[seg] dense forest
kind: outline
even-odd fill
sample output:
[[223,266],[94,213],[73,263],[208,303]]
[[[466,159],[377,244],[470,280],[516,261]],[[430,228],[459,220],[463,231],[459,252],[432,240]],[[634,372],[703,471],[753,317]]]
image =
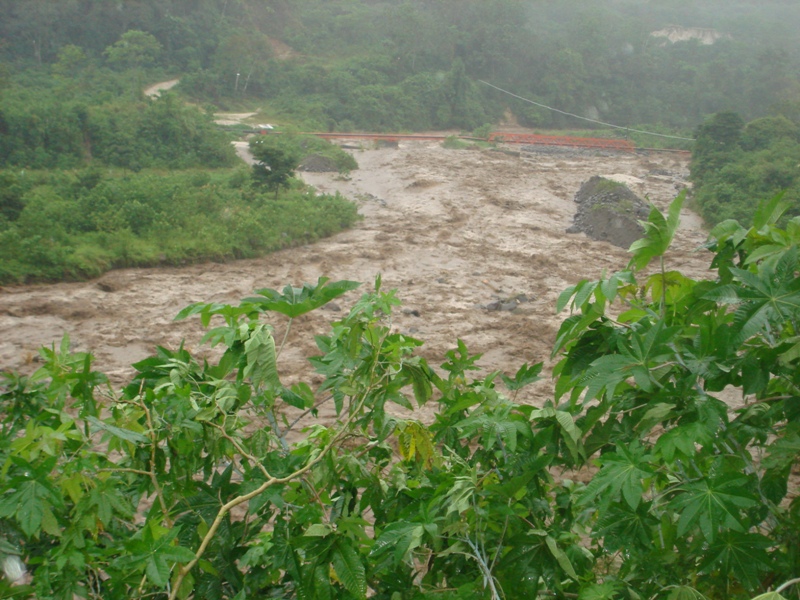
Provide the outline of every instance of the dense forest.
[[[505,96],[478,82],[484,80],[530,99],[569,112],[625,126],[648,124],[690,131],[708,115],[725,109],[740,113],[747,121],[798,103],[797,68],[800,63],[800,47],[791,24],[800,19],[800,7],[788,2],[644,2],[640,0],[597,2],[530,0],[465,0],[356,2],[352,0],[311,0],[301,3],[246,0],[161,1],[35,0],[24,2],[0,1],[0,56],[11,84],[45,85],[32,74],[68,74],[82,83],[54,91],[61,100],[98,93],[107,70],[136,69],[154,77],[158,69],[182,77],[182,91],[190,97],[219,106],[259,105],[267,112],[323,129],[379,129],[472,128],[497,119],[509,107],[523,124],[542,127],[576,126],[577,120]],[[674,43],[651,34],[670,26],[715,30],[719,36],[712,45],[695,40]],[[148,32],[153,43],[122,38],[131,32]],[[130,75],[117,85],[130,89]],[[3,102],[15,104],[13,94]]]
[[744,224],[750,224],[754,216],[753,199],[769,198],[779,193],[790,208],[787,216],[800,215],[800,129],[797,123],[782,115],[760,118],[745,124],[739,114],[721,111],[698,128],[698,138],[694,146],[691,174],[695,189],[695,198],[697,205],[707,222],[715,224],[727,219],[734,219]]

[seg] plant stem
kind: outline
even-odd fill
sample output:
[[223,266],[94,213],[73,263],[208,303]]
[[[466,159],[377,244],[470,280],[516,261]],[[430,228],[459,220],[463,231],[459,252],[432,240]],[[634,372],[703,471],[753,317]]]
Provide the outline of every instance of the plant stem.
[[662,283],[661,290],[661,298],[660,302],[661,314],[662,319],[665,318],[666,308],[666,278],[664,257],[662,254],[660,257],[660,267]]
[[150,470],[148,474],[159,502],[165,522],[169,528],[174,527],[174,523],[169,515],[169,511],[157,476],[154,470],[156,462],[157,436],[154,427],[151,412],[144,401],[142,400],[137,403],[145,413],[148,426],[148,436],[151,442],[150,465]]
[[286,330],[283,337],[282,341],[276,353],[276,360],[279,358],[287,340],[290,332],[292,323],[294,319],[290,318],[287,324]]
[[[221,507],[195,553],[195,557],[180,569],[167,600],[176,600],[184,580],[205,553],[227,514],[236,507],[263,493],[272,486],[287,483],[293,480],[300,478],[324,459],[347,435],[350,427],[356,419],[367,400],[375,383],[374,379],[377,360],[373,360],[369,378],[370,384],[363,389],[354,410],[351,411],[348,417],[342,424],[337,434],[333,437],[328,445],[318,454],[301,468],[282,478],[272,476],[257,488],[248,493],[234,498]],[[375,352],[379,353],[384,340],[382,339],[373,345]]]
[[800,578],[795,578],[784,583],[775,590],[776,593],[780,593],[784,590],[793,585],[800,583]]

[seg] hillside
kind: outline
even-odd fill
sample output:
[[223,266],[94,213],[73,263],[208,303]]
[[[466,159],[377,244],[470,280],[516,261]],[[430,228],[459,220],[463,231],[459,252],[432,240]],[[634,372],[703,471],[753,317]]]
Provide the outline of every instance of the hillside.
[[[59,90],[60,100],[81,99],[101,87],[96,76],[127,72],[129,81],[141,78],[154,81],[181,75],[180,92],[196,102],[230,110],[260,110],[267,122],[292,122],[310,130],[377,130],[472,129],[498,120],[508,108],[524,126],[551,128],[588,126],[564,112],[626,126],[647,124],[688,135],[708,114],[732,109],[748,120],[768,114],[780,105],[797,103],[796,89],[800,50],[792,25],[800,20],[800,9],[790,2],[708,1],[692,3],[624,1],[580,2],[576,0],[555,3],[542,0],[466,0],[352,2],[344,0],[263,3],[252,0],[191,2],[187,0],[122,2],[113,10],[102,0],[57,3],[4,1],[0,2],[0,76],[5,72],[13,87],[41,87],[43,73],[82,82]],[[562,112],[550,111],[501,94],[479,83],[481,79]],[[672,30],[673,44],[650,34]],[[130,93],[120,78],[114,94]],[[678,32],[707,32],[707,39]]]

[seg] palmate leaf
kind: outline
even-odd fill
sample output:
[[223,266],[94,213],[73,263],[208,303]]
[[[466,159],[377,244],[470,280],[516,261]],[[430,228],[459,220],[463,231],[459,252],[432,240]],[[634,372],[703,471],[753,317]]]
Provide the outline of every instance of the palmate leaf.
[[648,377],[646,370],[640,365],[638,361],[629,357],[617,354],[610,354],[599,358],[592,362],[589,368],[578,381],[579,385],[587,387],[584,398],[586,402],[601,395],[605,390],[608,396],[613,395],[618,385],[632,376],[637,376],[636,369],[644,369],[645,373],[640,373],[636,383],[641,379]]
[[759,502],[748,487],[748,477],[738,474],[726,474],[713,479],[705,479],[680,486],[678,495],[670,501],[670,506],[681,514],[678,524],[678,535],[683,537],[696,523],[708,543],[713,543],[721,530],[727,529],[743,533],[746,529],[745,518],[741,511],[756,506]]
[[611,581],[607,581],[602,583],[591,583],[583,586],[580,591],[578,596],[578,600],[612,600],[618,596],[619,585]]
[[596,281],[583,280],[572,286],[567,287],[558,297],[556,305],[556,312],[559,313],[569,305],[571,310],[580,310],[587,314],[591,308],[598,316],[603,314],[606,303],[612,303],[623,291],[636,285],[635,277],[631,271],[623,271],[612,274],[609,278]]
[[599,516],[593,532],[593,537],[603,538],[603,546],[607,551],[612,553],[622,549],[631,550],[636,544],[646,547],[652,546],[652,531],[659,522],[649,514],[650,503],[641,503],[636,509],[632,509],[626,502],[618,502],[613,504]]
[[621,495],[630,507],[635,510],[639,505],[642,499],[643,489],[643,480],[652,476],[654,472],[649,462],[652,458],[638,442],[634,441],[628,448],[620,446],[615,452],[605,454],[601,457],[602,467],[583,491],[578,502],[582,506],[598,501],[601,506],[606,507],[613,502],[617,501]]
[[646,392],[652,392],[658,384],[658,372],[653,370],[672,358],[674,351],[669,347],[679,329],[675,327],[665,327],[662,321],[658,321],[655,325],[641,324],[635,327],[627,340],[621,337],[617,339],[618,354],[607,354],[594,360],[578,380],[578,384],[586,387],[585,401],[598,397],[604,392],[608,395],[613,395],[618,385],[632,376],[635,380],[636,384]]
[[511,378],[503,374],[500,375],[501,379],[510,391],[517,391],[528,385],[540,380],[539,376],[544,364],[540,362],[529,367],[527,363],[522,365],[513,378]]
[[732,268],[731,273],[742,286],[736,293],[741,304],[734,313],[734,343],[739,344],[756,335],[772,323],[780,327],[785,320],[795,318],[800,314],[800,279],[794,276],[798,266],[798,255],[797,248],[791,248],[774,264],[761,264],[757,273]]
[[672,462],[677,457],[687,458],[691,459],[697,452],[697,445],[705,445],[711,441],[716,431],[713,423],[709,424],[702,420],[679,425],[662,434],[658,439],[654,448],[655,452],[668,462]]
[[316,285],[304,284],[302,288],[297,288],[290,286],[285,286],[282,293],[273,289],[267,288],[255,291],[261,297],[251,297],[244,300],[243,304],[250,304],[262,310],[278,312],[292,318],[305,314],[322,306],[349,291],[357,288],[362,284],[352,281],[339,281],[328,284],[328,278],[320,277]]
[[719,537],[710,545],[700,566],[700,573],[718,572],[727,579],[735,579],[742,583],[745,588],[752,590],[757,589],[761,582],[761,573],[770,571],[772,567],[770,558],[766,550],[776,543],[759,534],[750,533],[727,532]]
[[125,544],[126,552],[113,561],[114,566],[126,572],[137,573],[144,570],[149,580],[155,585],[162,588],[168,584],[172,567],[176,563],[187,563],[195,558],[195,554],[189,549],[175,545],[175,541],[180,532],[180,526],[169,529],[160,526],[150,521],[144,528]]
[[41,530],[53,536],[61,536],[61,531],[52,508],[63,508],[62,498],[55,492],[45,473],[55,465],[55,459],[48,460],[37,468],[15,456],[11,461],[32,472],[23,477],[14,478],[5,482],[7,486],[7,492],[0,499],[0,518],[14,518],[22,531],[29,537],[39,536]]

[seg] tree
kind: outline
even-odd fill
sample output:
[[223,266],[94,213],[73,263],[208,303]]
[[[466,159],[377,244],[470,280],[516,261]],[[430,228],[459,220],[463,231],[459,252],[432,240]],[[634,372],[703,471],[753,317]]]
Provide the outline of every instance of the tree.
[[271,140],[260,139],[250,144],[251,151],[258,162],[252,166],[252,178],[256,184],[274,192],[277,199],[280,188],[288,187],[290,180],[300,163],[300,159],[298,155],[285,145],[281,145]]
[[698,128],[695,135],[696,139],[693,150],[693,159],[690,169],[692,180],[699,185],[705,175],[720,168],[726,163],[731,161],[733,157],[741,148],[741,141],[745,123],[738,113],[728,111],[717,113]]
[[63,78],[74,77],[81,67],[86,63],[87,57],[84,51],[81,47],[72,44],[68,44],[60,49],[58,53],[57,60],[52,67],[53,73]]
[[111,65],[123,68],[136,69],[152,66],[158,58],[162,49],[161,45],[153,35],[143,31],[129,30],[121,36],[117,42],[105,49],[104,54]]
[[131,69],[135,74],[133,85],[133,98],[138,98],[142,96],[143,76],[143,70],[153,65],[159,56],[162,49],[161,45],[155,37],[149,33],[136,30],[129,30],[121,36],[119,40],[104,50],[104,54],[111,65],[122,69]]

